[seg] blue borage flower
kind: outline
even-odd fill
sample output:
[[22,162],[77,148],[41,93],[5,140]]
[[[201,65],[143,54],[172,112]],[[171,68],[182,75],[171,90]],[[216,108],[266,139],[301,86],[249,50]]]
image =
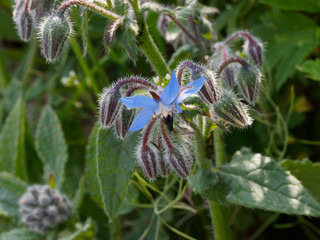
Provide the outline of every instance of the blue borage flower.
[[205,82],[205,78],[204,76],[196,80],[189,83],[186,87],[180,88],[179,84],[174,70],[170,80],[170,81],[166,88],[159,94],[155,92],[150,90],[149,92],[152,97],[142,96],[123,97],[119,100],[128,108],[132,108],[143,107],[143,108],[134,120],[128,131],[136,131],[141,129],[148,123],[149,119],[153,116],[158,117],[162,117],[162,119],[166,124],[170,132],[173,133],[173,113],[182,113],[182,108],[178,105],[181,103],[187,98],[192,95],[198,92],[202,87]]

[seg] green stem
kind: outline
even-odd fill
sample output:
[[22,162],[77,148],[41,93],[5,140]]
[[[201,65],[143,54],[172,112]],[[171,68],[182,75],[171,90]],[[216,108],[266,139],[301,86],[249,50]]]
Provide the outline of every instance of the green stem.
[[119,217],[115,219],[114,219],[110,225],[110,239],[113,240],[121,240],[121,224],[120,217]]
[[25,87],[28,86],[28,82],[30,78],[30,72],[34,62],[36,51],[37,41],[30,41],[29,46],[29,48],[27,54],[27,58],[25,59],[25,63],[22,74],[23,74],[22,80],[22,84],[24,88]]
[[7,85],[8,85],[10,80],[10,76],[8,70],[6,61],[6,57],[1,43],[0,45],[0,83],[1,87],[3,90],[6,89]]
[[[215,201],[209,201],[211,217],[212,219],[212,226],[214,231],[214,235],[216,240],[227,240],[231,239],[230,231],[229,226],[228,213],[225,207],[220,204],[219,202]],[[216,162],[216,167],[218,167],[224,164],[225,164],[225,154],[224,143],[221,135],[221,131],[218,127],[214,131],[215,156]]]
[[158,75],[159,75],[160,79],[164,78],[167,73],[170,73],[170,70],[164,58],[157,47],[150,34],[144,18],[143,13],[140,13],[139,5],[138,1],[134,0],[129,1],[134,11],[137,22],[138,22],[139,30],[136,38],[140,48]]

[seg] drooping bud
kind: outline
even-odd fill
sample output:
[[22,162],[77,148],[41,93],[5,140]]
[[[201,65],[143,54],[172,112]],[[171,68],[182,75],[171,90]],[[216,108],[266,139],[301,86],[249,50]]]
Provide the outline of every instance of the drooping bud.
[[[212,56],[208,59],[208,64],[209,68],[216,70],[217,70],[222,63],[233,56],[232,52],[229,46],[222,42],[218,42],[213,45],[212,49],[214,52]],[[224,81],[227,86],[231,88],[235,85],[235,80],[238,73],[238,68],[236,64],[230,64],[224,68],[221,74],[221,77]]]
[[187,153],[189,152],[184,151],[183,147],[174,147],[176,148],[168,153],[169,157],[169,160],[172,167],[178,175],[184,178],[188,177],[191,171],[191,166],[190,162],[192,162],[191,157],[190,159],[190,154]]
[[45,18],[43,22],[40,27],[40,36],[42,53],[48,62],[54,62],[60,55],[64,47],[67,40],[71,34],[72,30],[71,22],[68,18],[63,15],[59,14],[55,14]]
[[119,117],[115,119],[115,127],[117,135],[122,139],[125,137],[135,117],[135,113],[136,111],[135,109],[131,109],[129,110],[125,107],[121,107]]
[[158,155],[158,149],[156,148],[152,145],[141,145],[141,149],[139,151],[141,155],[140,156],[138,159],[141,167],[146,176],[152,179],[156,178],[157,174],[157,169]]
[[112,87],[104,89],[100,97],[99,103],[100,109],[100,120],[103,125],[107,127],[109,127],[114,121],[119,111],[121,104],[120,100],[121,96],[119,89],[119,88],[115,87]]
[[158,152],[158,173],[162,176],[164,177],[169,175],[170,171],[171,171],[170,164],[168,160],[165,156],[165,152],[163,148],[163,141],[160,135],[158,137],[158,142],[157,146]]
[[43,5],[44,1],[45,0],[31,0],[30,9],[31,10],[33,10],[37,8],[41,5]]
[[263,53],[264,49],[263,44],[260,39],[256,38],[257,37],[250,36],[250,38],[248,37],[245,42],[243,47],[246,54],[260,67],[262,67],[263,61]]
[[45,234],[48,230],[53,228],[59,224],[68,220],[71,212],[71,206],[69,201],[66,196],[62,195],[56,190],[51,189],[48,185],[35,185],[28,187],[27,192],[20,198],[19,203],[20,206],[19,211],[22,216],[22,220],[29,229],[38,233]]
[[245,99],[249,104],[254,105],[256,102],[258,98],[259,89],[261,81],[261,73],[259,69],[253,65],[247,62],[244,64],[242,64],[239,75],[238,76],[237,83],[242,94]]
[[248,32],[246,31],[238,31],[229,36],[225,41],[225,43],[229,43],[235,39],[240,38],[244,39],[244,43],[243,47],[244,51],[248,57],[254,61],[254,63],[261,67],[263,63],[263,54],[264,48],[263,44],[260,39],[259,39]]
[[251,125],[253,121],[251,117],[248,115],[246,106],[242,103],[241,102],[233,92],[229,90],[222,90],[220,100],[213,105],[213,109],[215,114],[219,117],[225,121],[238,127],[243,127]]
[[33,18],[28,8],[28,1],[20,0],[15,6],[13,13],[13,19],[15,23],[17,28],[18,34],[23,41],[27,41],[30,39],[34,24],[33,22]]

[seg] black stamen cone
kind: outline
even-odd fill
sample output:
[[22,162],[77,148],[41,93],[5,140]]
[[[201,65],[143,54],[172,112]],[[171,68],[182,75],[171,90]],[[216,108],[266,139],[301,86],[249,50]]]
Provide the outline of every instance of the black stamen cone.
[[167,126],[169,131],[171,132],[169,133],[173,133],[173,115],[169,114],[167,117],[163,117],[162,120]]

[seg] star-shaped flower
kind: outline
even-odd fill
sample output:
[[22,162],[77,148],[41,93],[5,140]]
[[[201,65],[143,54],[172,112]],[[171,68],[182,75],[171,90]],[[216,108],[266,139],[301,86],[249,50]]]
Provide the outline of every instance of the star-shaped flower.
[[141,129],[148,123],[149,119],[153,116],[161,116],[171,132],[172,134],[173,128],[173,112],[178,113],[182,113],[182,108],[178,105],[181,103],[187,98],[193,94],[197,93],[202,87],[205,81],[205,77],[204,76],[190,83],[185,87],[181,88],[175,75],[175,70],[172,75],[169,83],[159,96],[155,91],[149,91],[152,97],[142,96],[123,97],[119,100],[128,108],[132,108],[143,107],[143,108],[134,120],[128,131],[136,131]]

